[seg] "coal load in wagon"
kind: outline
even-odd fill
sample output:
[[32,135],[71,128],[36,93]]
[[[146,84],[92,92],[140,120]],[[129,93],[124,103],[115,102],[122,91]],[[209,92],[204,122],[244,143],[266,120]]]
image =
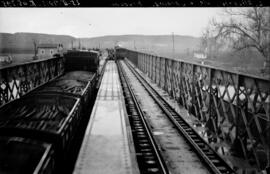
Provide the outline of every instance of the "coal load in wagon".
[[63,93],[72,94],[78,97],[79,97],[83,96],[88,97],[84,95],[89,91],[92,86],[90,85],[95,83],[94,82],[93,79],[94,81],[95,74],[90,72],[84,71],[76,71],[72,72],[69,72],[62,76],[38,88],[34,91],[35,93],[50,92],[54,92]]
[[69,93],[82,96],[84,92],[85,88],[86,88],[88,83],[85,81],[74,80],[66,79],[57,79],[53,81],[38,89],[38,92],[56,92]]
[[0,173],[14,174],[35,173],[42,173],[45,169],[47,173],[51,173],[53,169],[53,153],[52,146],[49,144],[36,141],[19,137],[0,137]]
[[91,81],[95,74],[96,73],[85,71],[70,71],[72,72],[68,72],[64,75],[59,78],[59,79],[63,80],[62,79],[66,80],[65,79],[75,80],[89,82],[87,81]]
[[27,137],[38,139],[49,142],[55,142],[60,143],[64,147],[73,133],[71,130],[74,130],[79,121],[80,117],[79,115],[81,111],[80,102],[79,98],[54,94],[39,95],[37,94],[30,94],[18,100],[16,100],[1,108],[0,111],[0,135],[11,135]]
[[64,75],[56,79],[51,82],[40,87],[35,90],[34,93],[62,93],[66,95],[69,95],[81,98],[84,106],[83,107],[85,111],[87,107],[88,109],[88,105],[92,99],[92,95],[94,90],[95,90],[96,80],[96,74],[92,72],[82,71],[71,71],[73,72],[68,72]]
[[79,97],[81,97],[83,102],[85,105],[84,107],[85,109],[89,107],[88,105],[93,98],[93,92],[95,92],[96,82],[97,78],[96,73],[85,71],[71,71],[73,72],[68,72],[64,75],[57,79],[65,81],[68,80],[76,80],[83,83],[87,82],[87,84],[80,94]]

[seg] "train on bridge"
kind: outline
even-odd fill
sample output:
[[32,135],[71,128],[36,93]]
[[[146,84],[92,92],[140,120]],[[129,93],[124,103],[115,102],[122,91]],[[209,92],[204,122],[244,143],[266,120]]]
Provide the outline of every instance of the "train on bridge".
[[69,51],[64,55],[65,61],[65,71],[63,74],[36,88],[19,99],[9,102],[0,108],[0,173],[62,173],[67,163],[67,159],[74,146],[74,141],[78,141],[79,132],[82,131],[83,124],[88,121],[89,116],[87,115],[92,107],[96,92],[96,85],[100,77],[99,66],[99,52],[95,51]]

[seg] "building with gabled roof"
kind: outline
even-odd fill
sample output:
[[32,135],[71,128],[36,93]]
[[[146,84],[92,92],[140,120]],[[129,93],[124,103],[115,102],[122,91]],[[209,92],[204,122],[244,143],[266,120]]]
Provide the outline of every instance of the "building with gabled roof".
[[63,46],[62,44],[50,44],[44,43],[46,44],[39,44],[37,47],[38,53],[38,57],[41,58],[50,58],[54,56],[52,55],[58,54],[62,54]]

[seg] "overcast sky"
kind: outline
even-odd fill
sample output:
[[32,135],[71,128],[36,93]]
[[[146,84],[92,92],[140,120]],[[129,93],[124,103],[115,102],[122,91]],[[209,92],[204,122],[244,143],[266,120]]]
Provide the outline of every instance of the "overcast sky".
[[222,8],[0,8],[0,32],[14,33],[17,32],[28,32],[56,34],[70,35],[76,37],[92,37],[108,35],[136,34],[155,35],[165,35],[173,33],[180,35],[200,36],[203,28],[207,25],[210,18],[219,14]]

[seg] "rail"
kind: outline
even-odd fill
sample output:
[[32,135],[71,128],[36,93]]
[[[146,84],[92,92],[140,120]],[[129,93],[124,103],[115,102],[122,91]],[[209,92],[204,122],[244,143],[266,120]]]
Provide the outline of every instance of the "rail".
[[56,58],[52,58],[32,61],[30,62],[0,67],[0,106],[1,106],[15,99],[19,98],[28,92],[49,81],[63,74],[64,70],[64,57],[58,57]]
[[[185,107],[192,114],[205,124],[208,130],[213,134],[215,139],[224,141],[231,145],[232,150],[245,159],[256,164],[259,169],[265,169],[270,167],[270,154],[269,150],[270,138],[270,80],[265,78],[253,75],[248,75],[211,66],[197,64],[180,60],[172,59],[121,48],[116,48],[116,56],[119,58],[126,58],[149,77],[155,83],[164,90],[181,105]],[[227,152],[223,151],[224,155]]]
[[120,62],[117,61],[117,66],[119,71],[121,84],[126,105],[129,120],[131,127],[136,153],[137,160],[139,167],[141,173],[156,173],[165,174],[169,173],[165,163],[160,153],[157,145],[155,141],[147,123],[144,118],[145,117],[131,88],[126,74],[125,74]]

